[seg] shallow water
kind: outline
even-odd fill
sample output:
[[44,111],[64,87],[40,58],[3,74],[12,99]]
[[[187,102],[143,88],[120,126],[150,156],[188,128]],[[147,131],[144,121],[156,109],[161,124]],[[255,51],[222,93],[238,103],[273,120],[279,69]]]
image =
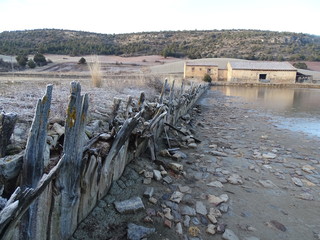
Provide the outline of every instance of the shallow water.
[[236,101],[238,100],[247,102],[249,107],[262,113],[272,117],[278,127],[284,128],[305,133],[309,135],[320,137],[320,89],[282,88],[252,87],[220,86],[222,87],[212,87],[212,90],[217,90],[227,96],[236,97],[232,99]]

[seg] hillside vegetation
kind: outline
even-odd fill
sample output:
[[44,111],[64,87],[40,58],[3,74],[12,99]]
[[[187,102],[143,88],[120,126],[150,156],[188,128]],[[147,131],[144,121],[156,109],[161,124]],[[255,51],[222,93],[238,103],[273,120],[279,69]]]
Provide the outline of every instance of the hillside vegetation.
[[164,56],[187,57],[192,59],[199,58],[224,57],[258,60],[288,60],[292,61],[297,60],[320,61],[320,36],[297,33],[264,31],[250,30],[222,30],[200,31],[176,31],[150,32],[123,34],[102,34],[78,31],[47,29],[39,29],[41,30],[7,31],[0,33],[0,54],[12,55],[27,54],[34,54],[38,52],[46,54],[64,54],[74,56],[93,54],[102,55],[114,55],[131,56],[160,54]]

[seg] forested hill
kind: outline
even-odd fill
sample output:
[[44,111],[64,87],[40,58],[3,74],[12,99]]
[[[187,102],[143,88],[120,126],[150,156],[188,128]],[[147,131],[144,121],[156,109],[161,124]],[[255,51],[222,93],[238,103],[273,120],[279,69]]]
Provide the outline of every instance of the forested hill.
[[123,34],[102,34],[78,31],[47,29],[39,29],[41,30],[7,31],[0,33],[0,54],[10,55],[42,53],[47,54],[63,54],[75,56],[92,54],[103,55],[122,55],[127,56],[160,54],[164,56],[187,57],[191,58],[224,57],[266,60],[301,60],[320,61],[320,36],[297,33],[264,31],[250,30],[221,30],[199,31],[174,31],[150,32]]

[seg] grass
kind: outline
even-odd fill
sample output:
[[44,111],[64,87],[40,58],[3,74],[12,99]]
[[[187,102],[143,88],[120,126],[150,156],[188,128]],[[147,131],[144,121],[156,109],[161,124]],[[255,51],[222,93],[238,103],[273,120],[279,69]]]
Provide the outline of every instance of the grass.
[[96,58],[89,64],[89,68],[91,76],[91,82],[93,87],[101,88],[102,86],[102,76],[101,65],[99,60],[98,57],[94,57]]

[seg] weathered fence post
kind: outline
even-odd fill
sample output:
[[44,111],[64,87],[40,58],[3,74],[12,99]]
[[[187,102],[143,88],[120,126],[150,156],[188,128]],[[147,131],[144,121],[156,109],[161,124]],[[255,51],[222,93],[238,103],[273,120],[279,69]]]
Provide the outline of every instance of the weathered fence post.
[[88,109],[88,97],[86,94],[82,97],[80,83],[72,82],[71,85],[71,94],[67,111],[67,116],[65,124],[65,134],[63,150],[64,156],[64,162],[57,180],[57,189],[60,190],[61,195],[60,202],[58,202],[56,206],[59,212],[60,210],[59,223],[58,229],[51,229],[51,231],[60,231],[54,233],[61,239],[68,239],[77,227],[78,219],[78,208],[80,200],[80,172],[82,160],[84,142],[85,126]]
[[9,144],[10,138],[14,130],[14,127],[17,120],[17,115],[13,113],[9,113],[7,114],[3,112],[1,112],[0,115],[0,158],[5,156],[6,154],[7,145]]
[[166,78],[163,85],[162,90],[160,95],[159,104],[162,104],[163,102],[163,97],[164,97],[167,86],[167,80],[168,82],[167,78]]
[[[23,162],[23,166],[21,178],[21,186],[22,190],[29,188],[34,188],[38,185],[39,181],[43,174],[44,164],[44,153],[46,145],[47,132],[47,128],[52,96],[52,85],[48,85],[46,92],[42,99],[39,99],[37,104],[36,111],[31,128],[29,134],[28,138],[24,157]],[[35,235],[37,226],[36,227],[37,209],[37,202],[35,202],[25,214],[21,221],[20,236],[21,239],[36,239]]]

